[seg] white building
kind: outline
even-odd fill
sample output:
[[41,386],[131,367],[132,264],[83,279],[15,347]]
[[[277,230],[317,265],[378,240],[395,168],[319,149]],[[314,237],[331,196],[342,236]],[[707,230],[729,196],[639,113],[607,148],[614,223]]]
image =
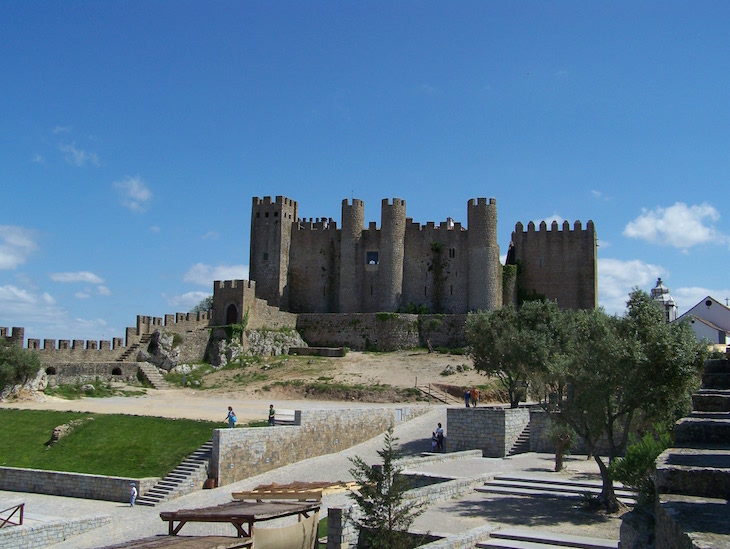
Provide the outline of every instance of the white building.
[[688,319],[693,330],[700,340],[706,339],[711,343],[719,345],[728,345],[728,340],[727,335],[730,330],[730,308],[711,297],[708,296],[679,317],[677,320],[681,320]]

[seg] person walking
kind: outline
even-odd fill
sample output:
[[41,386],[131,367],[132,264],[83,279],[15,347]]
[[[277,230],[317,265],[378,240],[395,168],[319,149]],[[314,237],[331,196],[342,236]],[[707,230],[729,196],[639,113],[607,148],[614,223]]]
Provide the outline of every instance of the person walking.
[[229,428],[234,428],[235,424],[237,420],[236,415],[231,406],[229,406],[228,409],[227,420],[229,424]]
[[479,400],[479,391],[477,387],[474,387],[471,391],[471,402],[473,407],[477,407]]
[[130,506],[133,507],[134,505],[138,494],[136,486],[134,483],[130,483],[131,488],[130,489]]
[[471,394],[469,389],[467,389],[464,394],[465,405],[467,409],[468,408],[470,407],[470,400]]
[[273,404],[270,404],[270,406],[268,416],[268,425],[271,426],[275,426],[275,410]]
[[437,448],[439,451],[443,451],[443,447],[444,433],[442,426],[443,425],[439,422],[437,426],[437,430],[435,432],[437,443]]

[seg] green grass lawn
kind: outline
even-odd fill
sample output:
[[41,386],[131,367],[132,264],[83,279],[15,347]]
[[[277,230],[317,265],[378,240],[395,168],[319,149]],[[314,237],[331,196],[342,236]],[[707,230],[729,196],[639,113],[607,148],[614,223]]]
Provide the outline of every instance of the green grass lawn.
[[[30,468],[137,478],[146,477],[163,477],[187,456],[211,438],[213,429],[222,427],[220,423],[189,420],[135,416],[43,411],[0,409],[0,466]],[[53,445],[49,445],[53,428],[75,419],[84,419],[82,425]]]

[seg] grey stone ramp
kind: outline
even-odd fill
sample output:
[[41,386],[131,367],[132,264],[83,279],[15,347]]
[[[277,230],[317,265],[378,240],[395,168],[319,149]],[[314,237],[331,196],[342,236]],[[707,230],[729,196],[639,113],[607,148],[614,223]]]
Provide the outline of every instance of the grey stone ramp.
[[530,530],[510,529],[501,529],[490,534],[490,539],[486,541],[477,543],[476,547],[482,548],[527,549],[544,549],[552,547],[569,547],[583,549],[617,549],[619,545],[618,540],[598,539],[596,538]]

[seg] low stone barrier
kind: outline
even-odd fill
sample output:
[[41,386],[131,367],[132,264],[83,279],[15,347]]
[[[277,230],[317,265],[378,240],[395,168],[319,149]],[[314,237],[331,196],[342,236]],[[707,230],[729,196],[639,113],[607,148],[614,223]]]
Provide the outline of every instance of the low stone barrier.
[[339,452],[384,433],[390,425],[411,419],[429,410],[425,405],[406,408],[375,408],[297,411],[297,425],[251,428],[217,429],[213,431],[213,445],[210,466],[210,476],[217,479],[217,485],[221,486],[251,477],[276,468],[316,456]]
[[25,492],[119,502],[128,502],[130,495],[130,483],[135,482],[140,495],[152,488],[159,479],[153,478],[134,479],[130,478],[30,469],[7,467],[0,467],[0,490],[19,492]]
[[74,519],[53,521],[30,525],[25,525],[0,529],[0,549],[31,549],[42,548],[62,542],[73,536],[81,534],[85,532],[111,523],[112,519],[109,515],[99,515]]

